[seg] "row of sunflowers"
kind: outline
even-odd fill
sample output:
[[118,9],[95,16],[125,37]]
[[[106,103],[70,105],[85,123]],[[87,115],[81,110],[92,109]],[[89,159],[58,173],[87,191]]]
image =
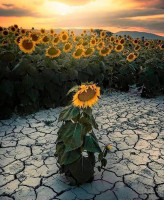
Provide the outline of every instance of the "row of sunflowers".
[[124,91],[128,91],[130,86],[135,84],[141,92],[141,96],[146,97],[152,97],[164,92],[164,42],[161,40],[150,40],[137,38],[135,39],[130,36],[115,36],[104,30],[97,31],[92,29],[88,30],[83,30],[82,34],[76,35],[74,31],[66,30],[59,32],[53,29],[48,31],[43,28],[39,30],[28,30],[18,27],[18,25],[13,25],[7,28],[0,26],[0,102],[1,114],[0,118],[8,117],[12,112],[25,113],[30,113],[40,109],[65,105],[71,98],[66,95],[70,88],[85,82],[92,82],[97,83],[101,88],[101,92],[105,89],[112,88]]
[[[164,50],[164,45],[160,39],[156,42],[153,40],[150,41],[146,40],[143,42],[139,39],[134,39],[128,35],[126,39],[121,36],[119,37],[112,36],[108,37],[103,29],[101,32],[99,37],[92,28],[88,33],[85,29],[79,37],[75,35],[74,31],[68,32],[64,30],[59,34],[55,33],[54,29],[52,29],[48,32],[43,28],[39,31],[28,31],[24,29],[19,29],[17,24],[6,29],[0,26],[0,33],[3,38],[1,46],[5,46],[11,43],[11,42],[15,42],[19,47],[22,52],[31,54],[35,51],[36,45],[48,45],[48,48],[46,50],[46,56],[52,58],[59,57],[62,51],[67,53],[73,51],[72,56],[78,59],[82,57],[88,57],[92,55],[98,49],[100,56],[106,56],[110,54],[113,49],[116,52],[122,52],[127,55],[127,61],[131,62],[136,59],[139,54],[139,51],[144,48],[153,50],[155,49]],[[129,53],[127,50],[123,51],[125,48],[126,44],[132,46],[134,52]],[[61,49],[58,47],[62,47]]]

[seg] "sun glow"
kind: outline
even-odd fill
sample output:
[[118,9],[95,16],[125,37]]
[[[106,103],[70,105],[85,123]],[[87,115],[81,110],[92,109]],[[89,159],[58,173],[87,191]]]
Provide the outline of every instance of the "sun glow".
[[52,14],[65,16],[65,15],[74,13],[74,12],[77,8],[79,6],[76,7],[61,3],[57,2],[46,2],[44,6],[44,9],[48,10],[48,14]]

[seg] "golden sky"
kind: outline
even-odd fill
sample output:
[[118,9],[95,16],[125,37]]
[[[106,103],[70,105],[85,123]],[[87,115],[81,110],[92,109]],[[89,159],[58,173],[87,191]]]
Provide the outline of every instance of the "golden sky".
[[44,26],[46,29],[53,28],[65,28],[69,29],[74,28],[101,28],[109,30],[112,32],[122,31],[144,31],[158,34],[164,36],[164,0],[0,0],[0,25],[5,27],[16,23],[20,26],[25,28],[29,28],[34,27],[39,29]]

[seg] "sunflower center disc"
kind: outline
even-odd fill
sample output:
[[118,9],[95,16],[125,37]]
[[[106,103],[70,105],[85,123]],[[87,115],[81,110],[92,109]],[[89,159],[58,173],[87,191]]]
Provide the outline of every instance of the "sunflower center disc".
[[95,96],[96,92],[90,88],[89,87],[85,93],[85,91],[78,95],[79,100],[84,102],[89,100],[93,98]]
[[22,44],[22,45],[25,49],[29,50],[33,48],[33,43],[32,42],[28,40],[24,40]]
[[58,50],[54,48],[50,48],[48,51],[49,55],[56,55],[58,52]]

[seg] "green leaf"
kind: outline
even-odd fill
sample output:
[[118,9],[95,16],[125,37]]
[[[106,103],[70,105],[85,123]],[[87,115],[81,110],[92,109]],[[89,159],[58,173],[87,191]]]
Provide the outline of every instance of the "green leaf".
[[89,114],[84,113],[84,116],[91,125],[96,129],[98,129],[98,125],[95,120],[92,114],[88,115]]
[[101,152],[98,156],[98,161],[100,162],[103,158],[103,152]]
[[71,120],[71,119],[76,117],[78,114],[79,116],[80,110],[79,108],[72,105],[69,106],[65,107],[61,112],[59,116],[58,122],[59,120],[59,122],[62,121]]
[[59,158],[63,155],[65,148],[65,147],[64,143],[61,142],[57,144],[56,147],[56,153]]
[[81,147],[83,142],[82,137],[83,137],[82,134],[82,125],[78,123],[74,123],[70,121],[69,122],[62,126],[60,129],[58,133],[59,135],[57,141],[58,142],[63,141],[66,146],[66,152],[69,151],[71,151],[80,147]]
[[77,85],[73,87],[67,92],[67,95],[71,94],[70,93],[75,91],[76,93],[78,90],[79,86]]
[[92,152],[97,153],[95,152],[101,153],[102,152],[97,141],[91,132],[90,134],[85,136],[84,145],[84,149],[90,152]]
[[104,168],[107,164],[107,161],[104,157],[101,161],[103,167],[104,165]]
[[81,118],[80,118],[79,122],[82,124],[83,128],[82,133],[83,131],[83,135],[84,135],[91,131],[92,129],[92,127],[87,118],[83,117]]
[[76,162],[72,163],[69,167],[69,169],[74,178],[77,180],[78,184],[82,184],[92,179],[94,172],[94,164],[93,166],[90,160],[90,157],[80,157]]
[[79,149],[71,151],[68,152],[64,152],[60,159],[59,160],[60,165],[66,165],[70,164],[74,162],[78,159],[79,159],[79,158],[81,155],[81,153]]

